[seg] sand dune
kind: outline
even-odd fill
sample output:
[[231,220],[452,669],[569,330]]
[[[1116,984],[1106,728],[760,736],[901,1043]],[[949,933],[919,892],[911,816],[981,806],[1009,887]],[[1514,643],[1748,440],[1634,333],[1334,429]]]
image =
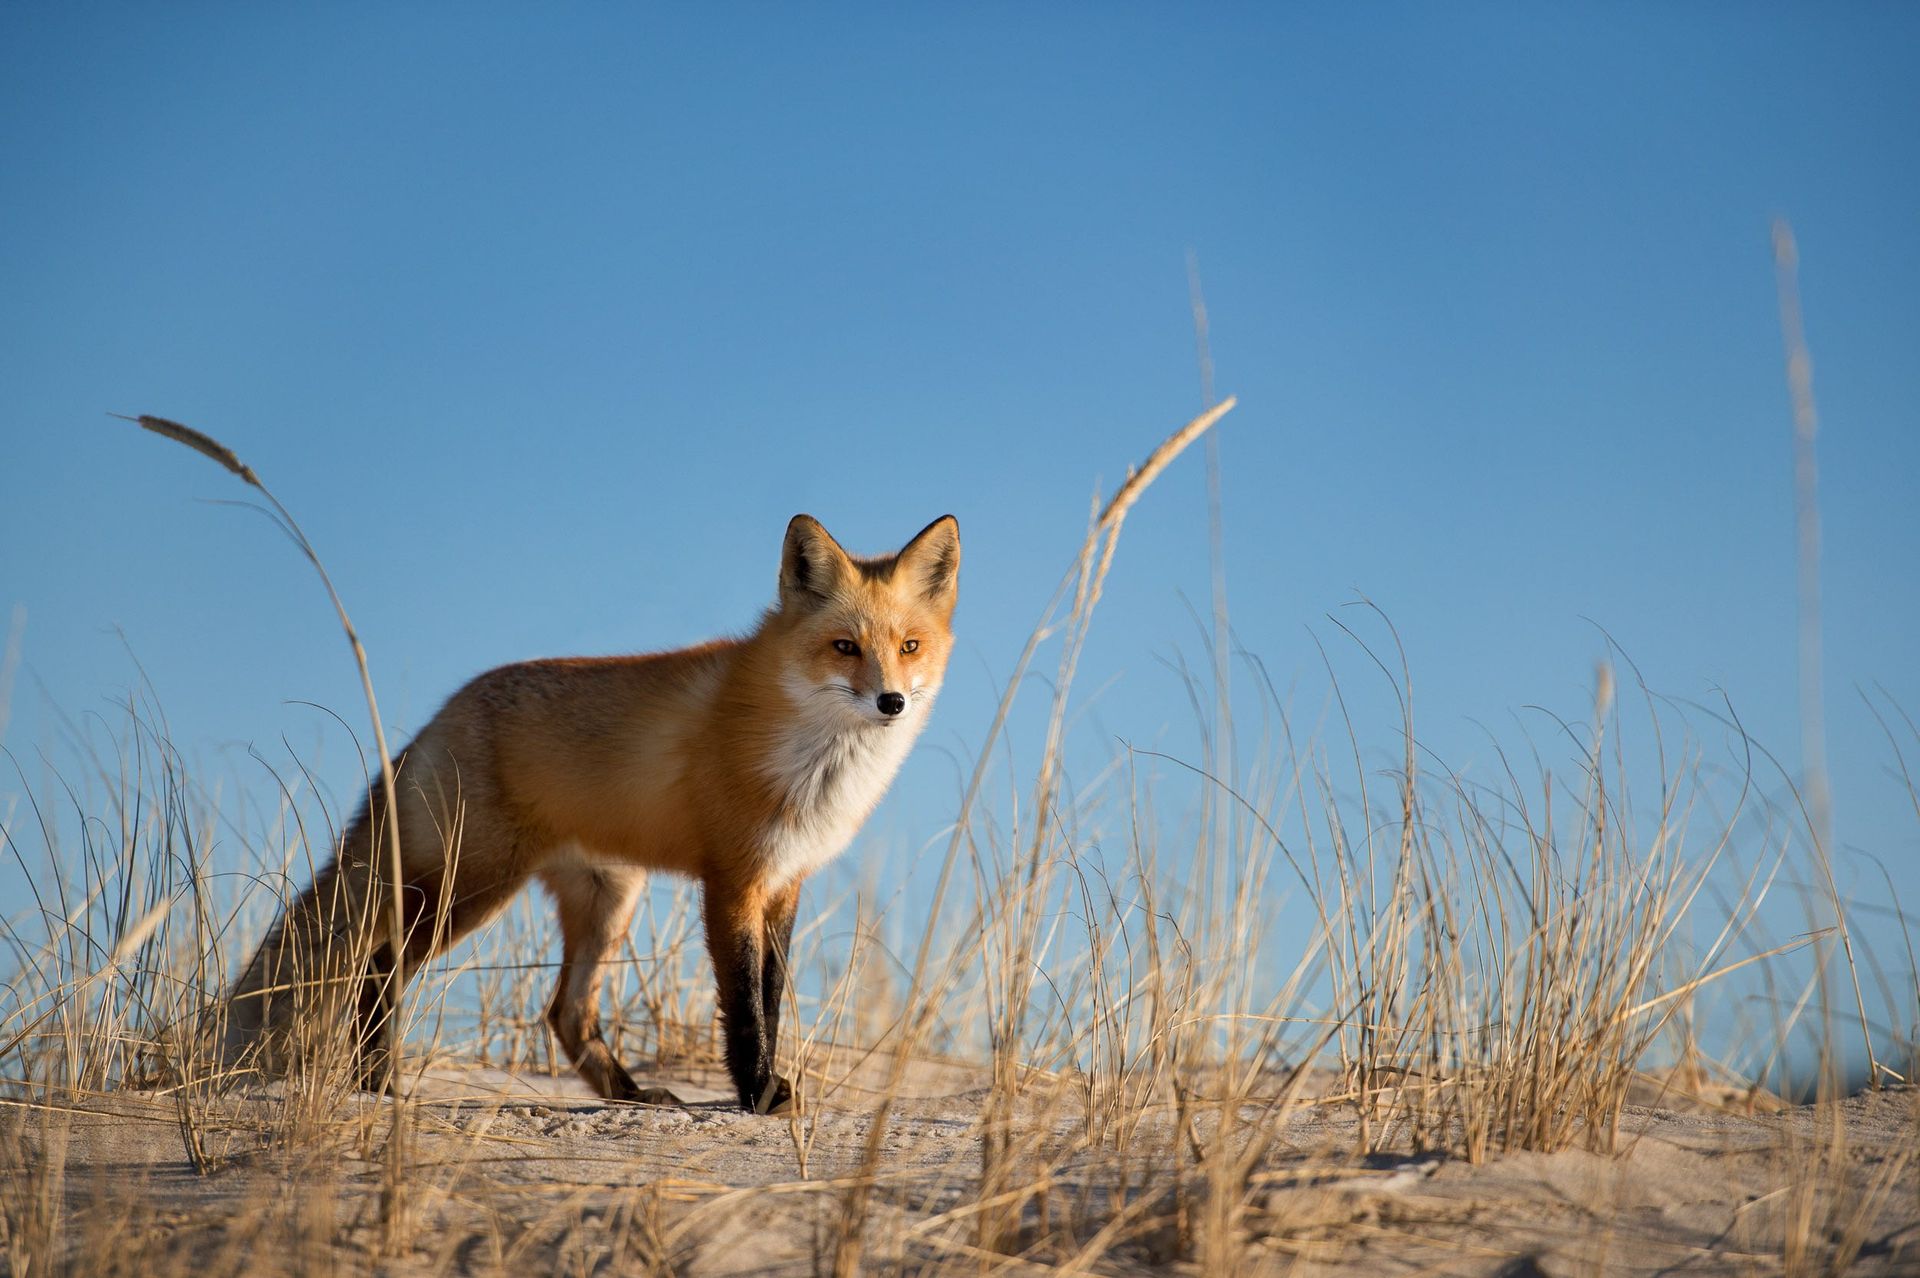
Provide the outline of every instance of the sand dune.
[[[132,1092],[99,1097],[70,1111],[13,1108],[8,1194],[57,1183],[60,1250],[78,1273],[558,1273],[813,1274],[830,1268],[845,1193],[860,1167],[874,1107],[860,1071],[794,1121],[747,1116],[728,1105],[712,1072],[652,1078],[682,1091],[685,1108],[607,1106],[568,1079],[443,1065],[419,1079],[409,1155],[411,1247],[379,1257],[379,1147],[385,1102],[355,1096],[322,1132],[292,1145],[270,1141],[255,1127],[281,1104],[272,1092],[236,1102],[215,1142],[227,1164],[204,1176],[189,1166],[169,1098]],[[1744,1113],[1649,1090],[1622,1118],[1621,1153],[1507,1153],[1478,1164],[1412,1151],[1356,1159],[1352,1106],[1305,1098],[1269,1121],[1272,1140],[1235,1196],[1237,1263],[1258,1273],[1630,1274],[1920,1271],[1920,1107],[1911,1088],[1859,1095],[1834,1105]],[[1179,1214],[1205,1211],[1210,1191],[1203,1170],[1173,1168],[1170,1110],[1148,1111],[1131,1139],[1132,1165],[1086,1153],[1067,1082],[1033,1088],[1020,1116],[1032,1174],[1011,1256],[978,1254],[970,1206],[978,1198],[986,1072],[963,1064],[916,1065],[893,1109],[866,1228],[865,1267],[875,1273],[961,1265],[1016,1272],[1079,1267],[1099,1273],[1206,1272],[1207,1257],[1181,1254]]]

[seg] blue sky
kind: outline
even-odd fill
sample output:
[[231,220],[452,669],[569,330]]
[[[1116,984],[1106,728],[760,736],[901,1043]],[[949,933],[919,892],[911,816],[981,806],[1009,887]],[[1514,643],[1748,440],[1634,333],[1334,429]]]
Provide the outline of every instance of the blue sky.
[[[205,461],[107,418],[107,411],[164,413],[229,441],[305,522],[367,639],[390,718],[404,736],[468,675],[521,656],[669,647],[748,625],[771,596],[784,521],[806,509],[857,550],[885,550],[946,510],[964,529],[961,641],[938,720],[873,829],[887,845],[917,846],[951,815],[954,767],[982,737],[996,688],[1078,541],[1090,497],[1200,406],[1184,261],[1191,248],[1204,277],[1219,387],[1242,401],[1221,431],[1226,559],[1237,636],[1286,686],[1317,687],[1327,614],[1363,592],[1391,615],[1411,653],[1423,736],[1456,759],[1534,704],[1581,716],[1606,627],[1663,693],[1732,703],[1790,767],[1797,756],[1790,436],[1767,226],[1780,213],[1796,226],[1820,407],[1830,737],[1841,842],[1879,855],[1920,900],[1920,826],[1856,688],[1877,686],[1917,713],[1920,407],[1920,12],[1909,6],[922,6],[916,7],[6,6],[0,28],[0,609],[25,609],[25,644],[4,745],[27,760],[58,747],[57,715],[111,714],[145,667],[183,749],[243,776],[246,748],[316,750],[328,784],[351,793],[357,765],[306,700],[358,715],[355,675],[315,584],[262,520],[194,499],[243,495]],[[1164,478],[1133,516],[1084,675],[1096,734],[1198,753],[1191,715],[1167,661],[1203,662],[1187,604],[1208,591],[1205,474],[1197,453]],[[1363,735],[1392,758],[1390,701],[1362,694]]]

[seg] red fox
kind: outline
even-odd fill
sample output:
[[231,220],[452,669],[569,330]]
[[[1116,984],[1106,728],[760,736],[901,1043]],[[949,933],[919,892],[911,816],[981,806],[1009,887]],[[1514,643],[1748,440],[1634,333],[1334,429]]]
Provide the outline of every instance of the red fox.
[[[892,557],[853,558],[811,516],[795,515],[785,534],[776,602],[750,636],[640,656],[527,661],[482,673],[454,695],[398,757],[397,786],[406,938],[402,977],[497,913],[530,877],[539,879],[555,899],[565,949],[547,1020],[580,1074],[602,1097],[675,1104],[670,1092],[639,1088],[602,1038],[597,1005],[603,967],[626,932],[646,870],[664,870],[698,879],[724,1031],[726,1064],[742,1107],[767,1114],[787,1109],[795,1093],[773,1067],[789,946],[802,880],[844,849],[887,788],[929,715],[948,663],[960,554],[957,520],[938,518]],[[334,1028],[351,1019],[360,1081],[378,1089],[393,1084],[390,910],[383,788],[375,783],[331,861],[281,915],[228,997],[227,1052],[283,1053],[296,1027]]]

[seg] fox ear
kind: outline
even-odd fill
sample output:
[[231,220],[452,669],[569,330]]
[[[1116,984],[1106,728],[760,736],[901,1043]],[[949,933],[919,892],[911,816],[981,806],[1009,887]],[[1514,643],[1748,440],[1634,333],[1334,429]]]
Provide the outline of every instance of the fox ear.
[[782,607],[810,607],[824,600],[854,570],[850,558],[818,521],[805,514],[798,514],[790,521],[784,541],[779,579],[779,593]]
[[960,562],[960,543],[957,520],[950,514],[936,519],[912,539],[896,556],[896,573],[903,574],[927,600],[951,606],[957,593],[957,574]]

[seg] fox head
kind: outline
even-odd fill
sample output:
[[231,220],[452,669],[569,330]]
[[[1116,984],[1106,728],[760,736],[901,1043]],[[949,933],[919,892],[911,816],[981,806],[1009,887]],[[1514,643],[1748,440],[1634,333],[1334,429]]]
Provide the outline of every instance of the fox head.
[[783,546],[776,617],[785,632],[785,679],[789,693],[813,712],[827,702],[852,721],[899,729],[918,728],[940,687],[951,650],[951,621],[956,602],[960,547],[957,522],[951,514],[933,521],[895,555],[872,558],[851,557],[811,516],[800,514],[790,521]]

